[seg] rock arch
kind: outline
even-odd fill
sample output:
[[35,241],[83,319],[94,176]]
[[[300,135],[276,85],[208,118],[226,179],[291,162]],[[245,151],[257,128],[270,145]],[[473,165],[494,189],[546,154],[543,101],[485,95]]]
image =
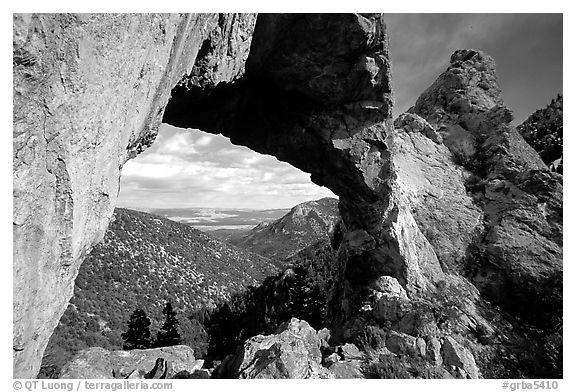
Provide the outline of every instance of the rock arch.
[[[207,131],[221,131],[235,142],[248,145],[257,151],[271,153],[311,173],[314,181],[332,188],[342,196],[349,226],[362,228],[367,217],[375,230],[382,215],[393,207],[379,195],[386,182],[380,180],[385,154],[385,132],[390,123],[389,64],[385,29],[381,15],[264,15],[244,14],[194,14],[188,15],[14,15],[14,23],[14,307],[14,377],[35,377],[45,345],[72,293],[74,278],[85,254],[103,236],[114,207],[122,164],[152,143],[173,86],[177,85],[166,121],[181,125],[194,116],[181,116],[183,108],[194,115],[195,101],[209,102],[224,95],[229,109],[246,110],[247,118],[215,122],[209,110],[192,121]],[[259,116],[258,111],[271,109],[272,116]],[[371,248],[377,245],[373,235],[367,234]],[[283,106],[273,106],[273,100],[279,100]],[[180,94],[186,89],[195,93]]]

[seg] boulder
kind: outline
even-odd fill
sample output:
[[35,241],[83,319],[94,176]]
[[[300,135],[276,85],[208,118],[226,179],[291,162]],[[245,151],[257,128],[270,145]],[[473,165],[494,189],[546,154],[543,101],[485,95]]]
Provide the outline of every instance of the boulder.
[[426,357],[429,362],[436,366],[442,365],[442,357],[441,348],[442,346],[439,340],[435,338],[431,338],[426,345]]
[[193,348],[182,345],[142,350],[118,351],[111,351],[98,347],[89,348],[81,351],[68,363],[61,369],[60,378],[67,379],[99,379],[122,378],[172,378],[175,374],[185,371],[192,373],[202,367],[204,360],[195,360]]
[[386,295],[391,296],[407,299],[406,291],[404,289],[400,284],[396,278],[389,276],[380,276],[372,282],[368,287],[379,292]]
[[227,358],[221,366],[227,370],[224,377],[250,379],[275,379],[298,378],[329,378],[328,372],[321,365],[322,356],[320,350],[321,343],[316,331],[305,321],[294,318],[280,326],[276,334],[264,336],[258,335],[247,340],[234,355]]
[[323,366],[328,368],[329,367],[333,364],[340,361],[341,359],[340,355],[339,355],[336,353],[332,353],[324,358],[322,362],[322,364]]
[[444,341],[442,345],[442,350],[443,362],[445,366],[452,366],[456,367],[456,375],[462,375],[466,378],[472,378],[474,379],[479,378],[479,372],[474,357],[470,351],[455,340],[449,336],[444,338]]
[[331,336],[330,330],[326,328],[323,328],[319,330],[317,335],[320,340],[321,344],[321,348],[327,348],[330,346],[329,343]]
[[397,296],[381,295],[377,300],[372,311],[372,316],[379,322],[384,325],[390,326],[393,323],[399,320],[411,311],[412,307],[411,302],[408,300]]

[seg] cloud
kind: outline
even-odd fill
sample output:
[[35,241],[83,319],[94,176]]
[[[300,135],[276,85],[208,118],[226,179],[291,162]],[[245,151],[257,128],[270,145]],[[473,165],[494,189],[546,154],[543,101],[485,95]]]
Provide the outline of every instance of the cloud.
[[334,197],[332,192],[311,182],[309,175],[271,156],[259,154],[245,147],[232,145],[228,139],[222,136],[209,134],[196,130],[176,128],[163,123],[156,141],[149,149],[136,158],[126,163],[122,171],[121,190],[119,200],[119,206],[144,209],[174,207],[205,207],[265,209],[270,208],[286,208],[307,200],[313,200],[328,196]]

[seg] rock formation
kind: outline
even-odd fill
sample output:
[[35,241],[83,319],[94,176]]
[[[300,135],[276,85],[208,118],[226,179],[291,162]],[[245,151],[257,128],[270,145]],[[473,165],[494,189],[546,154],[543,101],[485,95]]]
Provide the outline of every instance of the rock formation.
[[[327,316],[335,340],[356,342],[367,355],[371,368],[364,370],[364,376],[407,377],[445,377],[472,378],[510,374],[517,376],[550,375],[560,370],[557,322],[561,325],[562,285],[562,176],[551,173],[512,126],[510,112],[503,106],[495,75],[494,61],[482,52],[467,50],[454,53],[448,70],[418,99],[415,107],[394,121],[394,129],[384,131],[388,163],[393,171],[385,173],[389,185],[388,196],[396,199],[397,220],[379,222],[391,233],[397,233],[397,244],[404,253],[380,250],[381,261],[385,256],[387,263],[378,264],[377,242],[367,231],[351,228],[344,203],[340,204],[345,226],[343,238],[332,243],[338,253],[332,263],[309,264],[306,276],[327,283],[320,291],[328,294],[327,306],[345,314],[343,323]],[[540,332],[523,336],[522,327],[517,320],[537,327]],[[541,357],[527,349],[531,344],[543,353],[551,349]],[[502,312],[484,299],[492,301],[507,311]],[[535,370],[538,363],[548,370]],[[379,272],[379,265],[389,269]],[[434,283],[419,286],[419,282]]]
[[227,358],[218,370],[220,377],[233,378],[244,378],[255,379],[262,378],[275,379],[298,378],[329,378],[329,373],[322,367],[321,341],[316,331],[306,322],[293,318],[278,329],[277,334],[267,336],[259,335],[247,340],[234,355]]
[[547,107],[538,110],[528,117],[523,123],[518,126],[518,130],[524,138],[539,154],[544,162],[549,166],[551,170],[563,174],[563,96],[559,94]]
[[111,351],[98,347],[94,347],[80,351],[63,369],[59,378],[68,379],[101,379],[124,378],[173,378],[180,373],[187,372],[191,374],[202,367],[204,361],[194,359],[194,351],[189,347],[180,345],[175,346],[143,350],[119,351]]
[[228,242],[236,246],[266,257],[281,268],[285,266],[285,259],[316,242],[323,240],[328,240],[339,219],[338,208],[338,200],[333,198],[324,198],[319,200],[305,202],[297,205],[281,218],[272,222],[263,222],[246,233],[233,238],[228,239]]
[[[461,201],[444,205],[447,221],[430,222],[429,210],[438,210],[438,205],[432,196],[432,204],[427,202],[424,209],[415,212],[420,225],[431,234],[427,236],[440,253],[452,248],[443,238],[462,244],[467,252],[464,272],[489,300],[501,305],[511,312],[540,325],[545,324],[562,310],[562,177],[549,171],[538,155],[524,140],[510,123],[512,119],[511,112],[503,104],[496,78],[494,60],[482,52],[471,50],[459,50],[452,55],[449,67],[419,99],[410,111],[426,119],[437,129],[463,176],[459,185],[466,190]],[[478,229],[476,240],[471,229]],[[458,227],[458,233],[450,231]]]
[[[493,327],[484,318],[494,314],[478,293],[533,323],[542,323],[561,310],[562,244],[562,177],[551,172],[511,125],[511,113],[503,106],[491,58],[478,51],[456,51],[447,70],[417,101],[412,111],[391,124],[390,66],[386,30],[380,14],[202,15],[48,15],[14,16],[14,376],[34,377],[46,342],[72,293],[73,281],[84,255],[102,236],[114,208],[121,166],[153,142],[159,121],[221,134],[258,152],[270,154],[311,174],[313,182],[328,187],[340,197],[339,207],[343,222],[341,238],[334,242],[338,252],[330,268],[333,273],[328,321],[337,340],[369,339],[363,347],[387,367],[375,370],[383,375],[399,364],[415,370],[422,378],[448,375],[439,363],[447,361],[455,378],[481,376],[472,365],[475,356],[484,356],[486,349],[476,341],[493,337]],[[281,343],[269,354],[273,361],[284,358]],[[260,360],[261,368],[237,374],[255,376],[268,367]],[[317,351],[311,350],[303,359],[317,363]],[[258,337],[245,350],[263,343],[266,337]],[[424,360],[424,374],[415,368]]]

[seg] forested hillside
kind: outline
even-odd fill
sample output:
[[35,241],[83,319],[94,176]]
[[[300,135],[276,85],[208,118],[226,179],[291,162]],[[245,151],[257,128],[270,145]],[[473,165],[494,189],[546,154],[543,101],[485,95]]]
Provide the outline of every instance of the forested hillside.
[[126,324],[131,313],[138,308],[145,310],[152,322],[151,330],[157,330],[162,319],[162,310],[166,301],[170,301],[178,313],[185,343],[195,348],[198,354],[205,350],[206,338],[200,325],[201,315],[197,314],[200,309],[212,309],[218,303],[229,298],[234,293],[244,291],[248,286],[257,284],[278,271],[267,259],[231,246],[189,226],[150,214],[118,208],[103,241],[95,247],[80,268],[75,287],[75,293],[50,341],[43,360],[43,372],[45,376],[56,372],[77,350],[87,347],[122,348],[121,334],[126,328]]

